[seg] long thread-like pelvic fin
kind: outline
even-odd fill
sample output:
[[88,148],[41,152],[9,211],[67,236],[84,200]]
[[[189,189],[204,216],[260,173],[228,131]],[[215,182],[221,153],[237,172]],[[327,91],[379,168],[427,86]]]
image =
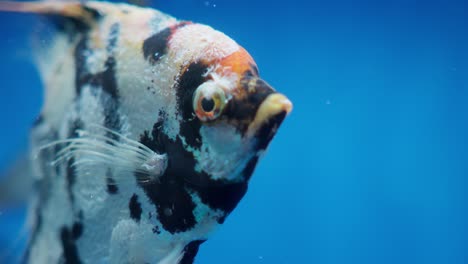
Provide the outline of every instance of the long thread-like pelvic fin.
[[26,2],[4,1],[0,1],[0,12],[10,12],[29,13],[33,13],[45,15],[52,15],[61,16],[65,18],[69,18],[74,20],[79,21],[87,25],[91,25],[101,15],[94,9],[90,8],[85,4],[81,2],[49,2],[45,1],[37,2]]

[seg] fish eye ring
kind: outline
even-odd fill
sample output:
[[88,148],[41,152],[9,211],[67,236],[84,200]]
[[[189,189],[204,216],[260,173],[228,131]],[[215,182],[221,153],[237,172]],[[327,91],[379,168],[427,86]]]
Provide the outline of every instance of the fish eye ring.
[[223,111],[226,104],[226,98],[224,90],[215,83],[208,81],[199,86],[194,93],[193,100],[193,107],[194,111],[198,118],[202,121],[210,121],[214,120],[220,116]]

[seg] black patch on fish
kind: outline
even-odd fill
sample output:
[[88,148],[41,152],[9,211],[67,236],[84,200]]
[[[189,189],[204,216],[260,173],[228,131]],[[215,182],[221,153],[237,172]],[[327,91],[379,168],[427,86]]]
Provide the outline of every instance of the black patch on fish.
[[[110,30],[107,44],[106,49],[109,55],[105,63],[105,70],[101,74],[100,78],[102,79],[100,84],[101,84],[103,90],[107,92],[112,98],[117,100],[119,97],[119,92],[117,89],[117,81],[115,77],[115,72],[116,62],[114,56],[114,51],[117,44],[119,34],[120,30],[120,23],[114,23],[110,28]],[[106,118],[108,115],[106,112]]]
[[[104,116],[105,114],[104,126],[112,131],[118,130],[120,127],[120,116],[118,113],[119,106],[117,85],[115,77],[115,66],[116,66],[114,57],[110,56],[106,62],[106,70],[102,74],[102,87],[104,91],[111,95],[112,99],[104,102]],[[106,132],[107,136],[114,139],[118,138],[114,133]]]
[[[80,95],[82,90],[85,85],[90,85],[94,88],[101,89],[109,96],[101,96],[102,104],[104,107],[104,114],[105,118],[104,122],[104,126],[112,131],[116,131],[121,127],[120,117],[118,113],[119,105],[119,96],[116,77],[116,61],[114,55],[116,46],[118,42],[118,38],[121,24],[115,23],[111,26],[106,49],[109,55],[105,62],[105,70],[96,74],[90,73],[86,67],[86,55],[93,51],[88,48],[87,43],[89,37],[86,33],[78,43],[75,50],[75,54],[76,78],[75,82],[77,95]],[[117,139],[117,136],[109,132],[105,135],[113,139]]]
[[118,94],[116,76],[115,78],[116,61],[114,56],[115,50],[118,40],[120,29],[120,24],[114,22],[111,26],[107,44],[106,49],[109,55],[105,63],[105,70],[101,74],[102,81],[101,82],[102,89],[108,93],[113,99],[118,99],[119,95]]
[[167,168],[163,175],[158,178],[158,181],[147,183],[142,183],[141,179],[147,177],[139,172],[135,173],[138,183],[148,197],[155,206],[158,213],[157,217],[161,223],[163,228],[172,234],[186,231],[194,227],[196,222],[193,212],[196,206],[187,190],[184,187],[185,183],[184,178],[184,173],[193,173],[194,168],[193,157],[190,153],[183,152],[182,143],[178,137],[175,143],[160,131],[162,124],[159,122],[154,125],[151,136],[146,130],[140,138],[140,142],[154,151],[158,153],[166,153],[170,157]]
[[[167,173],[166,173],[158,179],[158,182],[140,184],[148,197],[155,206],[158,213],[157,219],[161,222],[163,228],[172,234],[186,231],[194,227],[196,223],[195,217],[192,211],[195,209],[195,205],[187,191],[183,187],[181,179]],[[135,173],[137,178],[142,177],[139,173]]]
[[[218,219],[218,223],[223,223],[228,214],[233,210],[247,191],[247,182],[233,183],[227,183],[220,181],[213,181],[207,173],[195,171],[195,159],[192,153],[186,150],[183,146],[182,140],[178,137],[175,141],[168,138],[161,130],[163,125],[161,121],[154,125],[151,135],[146,131],[141,135],[140,142],[152,150],[158,153],[165,153],[169,156],[168,166],[164,174],[155,182],[149,184],[138,181],[141,187],[156,207],[158,214],[158,218],[165,229],[172,233],[185,231],[193,227],[196,223],[193,213],[195,205],[189,193],[189,190],[198,194],[203,203],[209,206],[213,209],[219,209],[225,212],[224,216]],[[141,179],[144,175],[136,173],[137,179]]]
[[120,29],[120,25],[116,23],[111,26],[111,28],[106,49],[109,54],[109,56],[105,62],[105,70],[95,74],[88,72],[86,65],[87,55],[92,52],[87,45],[89,36],[87,34],[83,34],[83,36],[78,43],[75,49],[74,58],[75,56],[76,76],[75,83],[77,94],[81,94],[82,88],[86,85],[90,85],[101,88],[106,92],[114,99],[118,99],[119,96],[117,86],[115,75],[116,61],[113,54],[117,43]]
[[76,240],[73,233],[70,229],[66,227],[62,227],[61,231],[60,232],[60,238],[63,250],[63,263],[68,264],[79,264],[83,262],[80,260],[76,244],[75,245],[75,240]]
[[71,17],[67,17],[59,15],[47,15],[47,20],[54,26],[57,31],[65,33],[69,39],[70,40],[72,40],[74,36],[76,36],[77,32],[85,32],[89,30],[91,26],[82,20],[75,18]]
[[73,237],[75,240],[81,237],[81,236],[83,232],[83,226],[81,222],[76,222],[73,224],[72,231]]
[[[74,166],[73,165],[75,161],[74,156],[67,161],[66,166],[66,186],[68,195],[71,202],[72,203],[74,202],[74,198],[72,190],[74,183],[75,185],[76,179],[76,170]],[[75,119],[70,126],[70,129],[68,134],[68,138],[70,139],[77,138],[79,137],[78,132],[78,130],[82,129],[84,125],[83,122],[79,119]]]
[[76,92],[79,96],[81,93],[82,87],[88,83],[90,78],[86,68],[86,54],[88,50],[87,44],[88,38],[87,34],[83,34],[83,35],[76,45],[74,53],[74,59],[76,72],[75,75],[75,86]]
[[75,163],[75,159],[73,157],[69,159],[66,164],[66,183],[67,193],[71,202],[73,203],[74,201],[74,197],[72,192],[72,188],[76,180],[76,171],[73,165]]
[[209,66],[204,64],[201,62],[196,62],[190,64],[182,74],[179,79],[176,89],[177,103],[182,115],[182,122],[180,126],[180,135],[185,138],[186,143],[193,148],[200,148],[202,142],[201,141],[200,131],[201,123],[199,119],[195,117],[192,100],[193,100],[193,95],[195,91],[202,83],[206,81],[206,77],[204,77],[207,71]]
[[[103,102],[105,119],[104,124],[105,127],[113,131],[120,127],[120,117],[118,113],[119,102],[118,104],[119,95],[117,87],[116,74],[116,61],[114,56],[114,52],[117,44],[120,28],[120,24],[114,22],[111,26],[107,44],[106,49],[109,55],[105,63],[105,70],[96,76],[97,80],[100,80],[99,86],[113,99]],[[107,133],[107,136],[116,139],[115,135],[111,133]]]
[[174,26],[168,27],[162,30],[148,38],[144,41],[143,46],[143,54],[144,58],[154,64],[162,58],[167,52],[168,46],[168,42],[172,34],[178,29],[189,24],[189,22],[182,22]]
[[220,209],[225,213],[223,217],[217,219],[220,224],[224,223],[225,219],[234,209],[245,194],[247,190],[247,182],[243,182],[230,184],[220,184],[215,182],[211,180],[213,184],[205,186],[194,185],[190,186],[197,192],[200,197],[201,201],[205,204],[209,206],[213,209]]
[[171,28],[166,28],[161,31],[153,35],[145,40],[143,44],[143,54],[145,59],[150,61],[154,65],[161,57],[167,53],[167,43],[172,31]]
[[256,148],[258,149],[256,150],[262,150],[266,149],[266,148],[276,133],[276,131],[286,116],[286,112],[284,111],[275,116],[270,118],[267,122],[260,127],[255,135],[258,140]]
[[83,4],[82,6],[83,10],[84,10],[95,20],[97,20],[101,19],[104,15],[98,10],[86,5],[87,4]]
[[40,14],[46,17],[49,22],[55,27],[57,31],[61,32],[67,35],[70,41],[74,39],[78,35],[77,32],[86,32],[90,30],[91,26],[90,21],[86,21],[86,19],[90,19],[97,23],[103,16],[99,11],[95,9],[85,5],[81,5],[82,10],[85,14],[80,18],[61,15],[62,14],[53,13],[45,14],[47,13]]
[[137,222],[139,222],[141,219],[142,210],[141,205],[138,200],[138,196],[135,194],[133,194],[129,202],[130,217],[133,219]]
[[194,92],[201,84],[207,80],[204,75],[207,73],[209,66],[201,62],[194,62],[189,65],[181,75],[178,82],[176,89],[177,101],[179,108],[182,112],[182,117],[185,119],[191,119],[194,115],[194,111],[192,101]]
[[260,79],[256,80],[255,88],[255,92],[249,93],[249,85],[250,78],[244,78],[241,82],[242,87],[248,95],[241,100],[231,100],[226,106],[224,111],[224,115],[227,119],[235,122],[242,121],[241,123],[235,123],[236,128],[243,136],[247,131],[248,127],[254,119],[257,111],[263,101],[271,94],[275,92],[270,86]]
[[259,158],[258,156],[255,156],[248,162],[242,173],[243,176],[247,181],[250,180],[251,177],[253,173]]
[[107,192],[110,194],[117,194],[118,192],[118,187],[115,181],[112,176],[110,169],[108,169],[106,174],[106,178]]
[[160,120],[153,125],[153,128],[151,134],[147,131],[143,131],[145,132],[140,136],[140,142],[152,150],[157,153],[166,153],[165,144],[165,142],[169,139],[161,132],[162,130],[164,125],[163,118],[165,117],[165,113],[162,112],[160,115],[162,116],[161,120]]
[[179,264],[190,264],[194,263],[194,260],[198,252],[199,248],[200,245],[206,241],[207,240],[195,240],[191,242],[184,247],[184,255],[182,259]]

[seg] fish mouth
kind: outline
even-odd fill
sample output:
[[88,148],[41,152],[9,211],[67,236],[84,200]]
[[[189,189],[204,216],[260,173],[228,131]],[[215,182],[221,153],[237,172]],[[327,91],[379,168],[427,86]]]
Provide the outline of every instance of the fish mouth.
[[279,93],[273,93],[268,95],[260,105],[258,109],[254,119],[248,129],[248,135],[255,137],[257,140],[257,144],[256,146],[257,150],[264,150],[277,132],[277,130],[286,117],[292,110],[293,106],[290,100],[285,96]]

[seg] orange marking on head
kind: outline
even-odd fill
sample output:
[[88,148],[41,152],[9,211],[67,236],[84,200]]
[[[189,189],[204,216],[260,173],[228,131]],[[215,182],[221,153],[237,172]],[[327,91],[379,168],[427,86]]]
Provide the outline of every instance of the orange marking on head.
[[252,57],[250,55],[244,48],[240,47],[239,50],[226,57],[221,59],[218,63],[222,66],[222,71],[227,70],[232,71],[230,72],[236,73],[242,76],[246,71],[251,70],[254,75],[257,75],[256,64]]

